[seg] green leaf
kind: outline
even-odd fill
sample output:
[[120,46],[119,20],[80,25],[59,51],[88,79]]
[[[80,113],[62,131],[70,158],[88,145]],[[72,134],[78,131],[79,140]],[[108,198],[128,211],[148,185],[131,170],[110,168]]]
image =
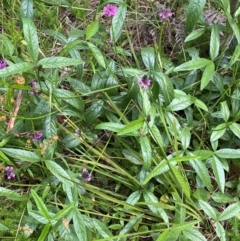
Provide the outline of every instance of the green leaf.
[[211,197],[214,201],[221,204],[225,204],[230,203],[234,201],[234,199],[230,194],[226,193],[216,192],[218,193],[213,193]]
[[156,241],[164,241],[168,240],[169,234],[169,230],[166,230],[162,232],[158,237]]
[[210,140],[212,142],[217,140],[222,136],[223,136],[226,131],[227,126],[226,123],[222,123],[222,124],[217,125],[214,129],[211,135]]
[[177,182],[178,182],[178,186],[179,190],[185,194],[189,199],[190,195],[190,188],[188,183],[186,179],[175,166],[169,163],[169,166],[175,177]]
[[2,187],[0,187],[0,195],[1,197],[5,197],[10,200],[21,201],[25,201],[29,198],[25,195],[21,195],[16,192],[17,191],[12,190]]
[[205,28],[200,28],[198,29],[193,31],[188,35],[184,41],[184,42],[188,42],[197,38],[201,36],[205,32]]
[[191,138],[191,136],[190,129],[188,127],[184,127],[181,131],[180,135],[179,133],[181,141],[183,148],[183,150],[186,150],[189,146]]
[[204,102],[192,96],[191,95],[191,99],[195,105],[196,106],[199,108],[204,110],[204,111],[208,112],[208,108]]
[[75,208],[73,214],[73,224],[75,231],[76,236],[77,234],[78,240],[84,241],[88,241],[87,232],[87,230],[85,226],[85,222],[81,214],[78,210],[79,209]]
[[233,18],[229,12],[225,12],[225,14],[228,20],[229,24],[233,31],[236,38],[238,42],[238,46],[240,43],[240,31],[238,26],[236,22]]
[[78,92],[83,95],[86,94],[90,93],[91,92],[91,88],[81,81],[77,79],[69,78],[68,77],[67,82],[69,82],[72,88],[77,92]]
[[152,47],[144,47],[146,48],[141,48],[141,53],[142,59],[144,63],[146,68],[150,70],[153,69],[154,69],[155,61],[155,55],[154,48]]
[[219,237],[221,241],[226,241],[225,237],[226,235],[225,230],[222,225],[218,222],[216,222],[215,226],[216,224],[216,230],[215,228],[217,236]]
[[213,24],[212,27],[210,42],[210,56],[212,61],[214,61],[214,59],[218,56],[219,52],[220,44],[220,36],[218,26],[217,24]]
[[27,44],[28,53],[33,63],[37,63],[38,60],[39,46],[37,32],[36,28],[33,22],[30,18],[23,18],[22,20],[23,24],[23,28],[24,38]]
[[0,51],[3,56],[12,56],[14,53],[14,47],[12,43],[7,36],[3,35],[0,35],[0,39],[1,43],[0,47]]
[[46,117],[44,121],[43,129],[44,135],[46,138],[47,139],[51,139],[52,137],[57,135],[57,129],[56,120],[56,116],[52,115],[50,115]]
[[101,52],[93,43],[87,42],[87,44],[93,55],[97,61],[99,65],[103,67],[104,68],[106,68],[105,60],[104,57]]
[[83,63],[83,61],[79,59],[70,58],[66,57],[47,57],[38,61],[37,65],[40,66],[42,66],[44,68],[59,68],[69,66],[73,66],[78,65]]
[[33,69],[34,65],[30,63],[24,62],[22,63],[14,64],[7,67],[3,69],[0,69],[0,77],[5,77],[13,75],[19,73],[27,72],[29,70]]
[[112,25],[110,29],[110,35],[111,41],[115,42],[114,43],[118,41],[119,37],[121,36],[122,30],[125,20],[127,9],[127,5],[125,3],[121,3],[119,7],[118,8],[116,15],[112,18]]
[[142,127],[144,123],[144,119],[140,118],[140,119],[135,120],[129,123],[125,126],[119,131],[118,132],[117,134],[119,135],[123,135],[131,133],[138,130]]
[[240,124],[235,123],[231,123],[233,124],[229,125],[230,130],[232,131],[234,135],[236,135],[240,140]]
[[84,104],[82,100],[81,101],[81,97],[75,94],[71,91],[63,89],[54,89],[53,92],[54,97],[59,98],[62,100],[63,100],[69,104],[77,109],[77,110],[82,111],[84,110]]
[[0,231],[6,231],[10,229],[4,225],[0,223]]
[[71,178],[67,172],[58,164],[57,163],[50,160],[46,160],[45,162],[46,166],[50,172],[66,185],[70,186],[71,188],[73,185],[73,181],[72,183]]
[[103,108],[104,102],[101,100],[97,101],[94,101],[90,107],[86,109],[84,113],[85,115],[85,119],[86,123],[92,123],[92,121],[93,121],[99,116],[100,116],[103,111]]
[[152,160],[152,151],[150,142],[147,136],[141,136],[139,140],[140,146],[141,144],[141,148],[142,156],[144,161],[144,165],[143,166],[146,171],[148,171],[150,169]]
[[225,122],[227,122],[229,118],[230,114],[229,108],[227,102],[225,101],[223,102],[221,102],[221,106],[220,111],[221,109],[222,116]]
[[126,203],[130,204],[134,206],[139,200],[141,196],[141,192],[139,190],[134,192],[127,198]]
[[75,135],[66,135],[62,140],[63,145],[64,143],[65,148],[70,148],[68,149],[75,148],[80,144],[80,141],[79,141],[77,136]]
[[207,241],[207,239],[197,230],[193,228],[188,228],[190,229],[186,229],[182,231],[184,236],[189,240],[194,241]]
[[99,24],[98,20],[93,21],[90,25],[87,26],[86,33],[86,40],[88,40],[92,38],[97,32],[99,28]]
[[220,189],[222,193],[224,193],[225,183],[225,174],[223,166],[220,161],[217,157],[213,155],[212,162],[212,166],[214,175]]
[[240,45],[237,45],[231,58],[226,68],[228,69],[229,68],[236,62],[238,61],[240,54]]
[[[96,219],[93,219],[94,229],[95,227],[97,231],[102,237],[106,238],[113,237],[112,233],[109,230],[104,223],[105,222],[102,222]],[[108,239],[108,241],[113,241],[112,239]],[[90,241],[88,240],[83,240],[86,241]]]
[[179,98],[174,98],[172,101],[166,108],[167,111],[177,111],[182,110],[188,107],[192,104],[192,102],[189,96],[185,95],[187,96],[182,96]]
[[37,153],[29,151],[19,149],[11,148],[0,148],[0,152],[1,151],[7,155],[14,158],[22,161],[31,162],[40,162],[41,158]]
[[206,1],[207,0],[191,0],[187,8],[187,14],[186,27],[187,31],[191,32],[193,28],[197,22],[201,15],[201,14],[203,11]]
[[200,200],[199,199],[199,204],[202,209],[204,212],[205,213],[209,216],[208,217],[212,218],[215,221],[217,221],[218,215],[218,213],[211,205],[204,201]]
[[95,128],[95,129],[99,129],[106,130],[114,132],[118,132],[125,127],[125,125],[120,123],[105,122],[98,124]]
[[150,127],[150,133],[153,139],[158,145],[159,147],[163,147],[163,140],[160,132],[157,126],[156,125],[152,125],[154,126]]
[[240,203],[238,202],[236,203],[231,205],[226,208],[220,215],[218,219],[218,221],[222,221],[230,219],[236,215],[239,214],[240,210]]
[[225,148],[218,150],[214,152],[215,155],[221,158],[237,159],[239,159],[240,157],[240,149],[232,149]]
[[122,152],[123,155],[127,160],[136,165],[140,165],[144,164],[138,159],[140,159],[138,155],[137,157],[137,153],[136,155],[134,152],[127,149],[123,149]]
[[200,89],[202,90],[206,87],[213,77],[215,72],[215,66],[213,62],[209,62],[209,63],[206,67],[203,73],[202,77],[200,81],[201,85]]
[[49,234],[49,230],[51,227],[52,226],[50,222],[48,223],[44,226],[44,229],[43,227],[40,235],[41,236],[39,236],[37,241],[40,241],[47,240],[45,239],[48,234]]
[[33,0],[23,0],[21,4],[21,8],[20,10],[22,19],[23,18],[28,18],[33,19],[34,15],[33,2]]
[[211,63],[212,63],[212,61],[204,58],[197,58],[199,59],[194,59],[180,65],[174,69],[174,72],[181,71],[190,71],[196,69],[200,69],[206,66]]
[[45,218],[49,220],[50,218],[49,212],[46,206],[42,200],[32,188],[31,190],[31,194],[34,200],[41,215],[45,217]]

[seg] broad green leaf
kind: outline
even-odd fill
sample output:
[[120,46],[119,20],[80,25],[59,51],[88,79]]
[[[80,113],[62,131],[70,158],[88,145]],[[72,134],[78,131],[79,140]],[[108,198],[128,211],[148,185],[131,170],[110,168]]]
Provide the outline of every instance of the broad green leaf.
[[227,69],[231,67],[233,64],[239,60],[240,52],[240,45],[237,45],[231,58],[227,66]]
[[0,231],[6,231],[10,229],[4,225],[0,223]]
[[112,18],[112,24],[110,30],[110,35],[111,41],[115,42],[114,43],[118,41],[118,40],[121,35],[123,26],[124,26],[125,19],[127,10],[127,7],[125,3],[121,3],[119,7],[118,8],[116,15]]
[[25,201],[29,198],[25,195],[21,195],[16,192],[17,191],[12,190],[2,187],[0,187],[0,195],[1,197],[5,197],[10,200],[21,201]]
[[180,98],[174,98],[172,101],[166,108],[167,111],[177,111],[182,110],[186,108],[192,104],[192,102],[189,96],[185,95],[187,96],[183,96]]
[[39,236],[37,241],[40,241],[47,240],[45,239],[48,234],[49,234],[49,230],[51,227],[52,226],[50,222],[48,223],[44,226],[44,229],[43,227],[40,235],[41,236]]
[[216,233],[218,237],[219,237],[221,241],[226,241],[225,235],[226,236],[225,230],[222,225],[218,222],[216,222]]
[[29,211],[28,214],[32,217],[37,220],[38,223],[45,224],[49,223],[49,220],[42,216],[37,213],[38,212],[33,211]]
[[187,180],[186,179],[183,175],[174,165],[170,164],[169,165],[169,166],[175,177],[176,181],[179,184],[177,185],[179,190],[185,194],[189,199],[190,195],[190,187]]
[[64,208],[59,211],[53,216],[50,218],[53,220],[57,220],[57,221],[61,219],[63,217],[67,215],[73,208],[75,204],[75,202],[72,202],[68,205],[64,206]]
[[200,69],[210,64],[211,62],[212,64],[212,61],[208,59],[202,58],[197,58],[199,59],[194,59],[180,65],[174,69],[174,72],[181,71],[190,71],[196,69]]
[[223,136],[226,131],[227,126],[226,123],[222,123],[222,124],[217,125],[212,132],[210,139],[211,142],[218,140],[221,136]]
[[75,231],[75,232],[77,236],[79,241],[81,240],[82,241],[88,241],[87,236],[86,228],[84,219],[83,218],[81,214],[77,208],[75,208],[73,213],[73,224]]
[[230,130],[232,131],[234,135],[236,135],[240,140],[240,124],[236,123],[231,123],[233,124],[229,125]]
[[218,215],[218,213],[216,209],[211,206],[211,205],[204,201],[200,200],[199,199],[199,204],[202,209],[208,217],[212,218],[215,221],[217,221]]
[[169,230],[166,230],[162,232],[158,237],[156,241],[164,241],[168,240],[169,234]]
[[40,66],[42,66],[44,68],[59,68],[69,66],[73,66],[78,65],[83,63],[83,61],[79,59],[70,58],[66,57],[47,57],[38,61],[37,65]]
[[[105,238],[109,238],[109,239],[107,240],[109,241],[113,241],[113,239],[111,239],[108,237],[113,237],[112,233],[109,230],[106,226],[105,223],[100,221],[101,220],[93,219],[93,221],[94,227],[101,236]],[[90,241],[88,240],[83,240],[86,241]]]
[[89,124],[90,123],[95,120],[98,116],[100,116],[103,111],[104,102],[101,100],[97,101],[94,101],[90,107],[86,109],[84,113],[85,117],[85,122]]
[[216,192],[218,193],[213,193],[211,196],[212,199],[216,202],[221,204],[225,204],[230,203],[234,201],[234,199],[230,194],[226,193]]
[[125,126],[119,131],[118,132],[117,134],[119,135],[123,135],[131,133],[138,130],[142,127],[144,123],[144,119],[140,118],[140,119],[135,120],[129,123]]
[[207,241],[207,240],[198,230],[193,228],[188,228],[190,229],[186,229],[182,231],[184,236],[189,240],[194,241]]
[[46,160],[45,162],[46,166],[51,173],[55,176],[62,182],[71,187],[73,186],[73,182],[71,181],[71,177],[69,175],[60,165],[55,162],[50,160]]
[[220,111],[221,109],[222,116],[225,122],[227,122],[229,118],[230,114],[230,111],[228,105],[226,101],[222,102],[221,101],[221,106]]
[[191,32],[193,28],[199,19],[203,11],[206,1],[207,0],[191,0],[187,8],[187,13],[186,28],[188,32]]
[[150,127],[150,133],[153,139],[159,147],[163,147],[163,140],[160,132],[157,126],[156,125],[152,125],[154,126]]
[[239,159],[240,157],[240,149],[232,149],[225,148],[218,150],[214,152],[215,155],[221,158],[237,159]]
[[46,219],[50,219],[49,211],[48,210],[46,206],[42,200],[37,194],[34,190],[35,189],[31,189],[31,194],[34,200],[41,215],[45,217]]
[[210,42],[210,56],[212,61],[214,61],[214,59],[218,56],[219,52],[220,44],[220,36],[218,26],[217,24],[213,24],[212,27]]
[[106,68],[105,60],[103,54],[101,52],[93,43],[87,42],[87,44],[93,55],[97,61],[99,65],[103,67],[104,68]]
[[72,88],[77,92],[78,92],[83,95],[86,94],[90,93],[91,92],[91,88],[81,81],[77,79],[69,78],[68,77],[67,82],[69,82]]
[[97,32],[99,28],[99,24],[98,20],[93,21],[90,25],[87,26],[86,33],[86,40],[88,40],[92,38]]
[[218,219],[218,221],[222,221],[230,219],[236,215],[240,213],[240,204],[239,202],[234,204],[233,204],[227,207],[220,215]]
[[34,65],[30,63],[24,62],[20,63],[19,63],[11,65],[3,69],[0,69],[0,77],[5,77],[13,75],[19,73],[27,72],[29,70],[33,69]]
[[37,153],[29,151],[19,149],[11,148],[0,148],[0,152],[1,151],[7,155],[14,158],[18,160],[29,162],[40,162],[41,158]]
[[194,97],[193,99],[191,96],[191,99],[195,105],[196,106],[201,109],[202,109],[207,112],[208,112],[208,108],[204,102]]
[[188,42],[197,38],[201,36],[205,32],[205,28],[200,28],[198,29],[193,31],[188,35],[184,41],[184,42]]
[[126,203],[128,203],[134,206],[139,200],[141,196],[141,192],[139,190],[134,192],[127,198]]
[[202,77],[200,81],[201,85],[200,89],[202,90],[206,87],[213,77],[215,72],[215,66],[213,62],[209,62],[209,63],[206,67],[203,73]]
[[210,196],[209,192],[208,191],[207,192],[205,188],[199,188],[191,195],[198,200],[207,201],[209,200]]
[[130,52],[118,46],[114,48],[114,51],[116,51],[116,53],[127,57],[131,57],[132,55]]
[[124,124],[118,123],[107,122],[103,122],[99,124],[95,127],[95,129],[99,129],[108,130],[114,132],[118,132],[124,128],[125,126]]
[[51,139],[52,137],[57,135],[57,129],[56,120],[56,116],[52,115],[50,115],[46,117],[44,121],[43,129],[44,135],[46,138],[47,139]]
[[79,146],[80,142],[78,138],[78,136],[69,134],[70,135],[66,135],[62,140],[63,145],[64,143],[65,148],[70,148],[68,149],[75,148],[78,146]]
[[142,70],[137,69],[133,68],[122,68],[115,73],[119,75],[120,75],[124,74],[122,75],[127,77],[131,76],[134,77],[139,78],[147,73]]
[[225,12],[225,14],[228,20],[229,24],[233,31],[236,38],[238,42],[239,45],[240,43],[240,31],[238,26],[236,22],[233,18],[229,12]]
[[212,166],[214,175],[220,189],[222,193],[224,193],[225,183],[225,174],[223,166],[220,161],[217,157],[213,155],[212,162]]
[[28,53],[33,63],[37,63],[38,60],[39,46],[37,32],[36,28],[33,22],[30,18],[23,18],[22,20],[23,24],[23,28],[24,38],[27,44]]
[[8,37],[4,35],[0,35],[0,39],[1,43],[0,47],[0,51],[3,56],[12,56],[14,53],[14,47],[11,41]]
[[33,2],[33,0],[23,0],[21,4],[21,10],[20,8],[21,17],[24,18],[28,18],[33,19],[34,15]]
[[75,94],[71,91],[63,89],[54,89],[53,92],[53,96],[62,100],[63,100],[69,104],[74,107],[79,111],[83,111],[84,109],[84,104],[82,100],[81,101],[81,97]]
[[189,146],[191,138],[191,136],[190,129],[188,127],[184,127],[181,131],[182,132],[178,135],[180,135],[180,139],[183,147],[183,150],[186,150]]
[[122,152],[123,155],[127,160],[136,165],[141,165],[144,163],[139,160],[139,156],[137,156],[134,152],[127,149],[123,149]]
[[144,161],[144,165],[143,166],[146,171],[148,171],[150,169],[152,160],[152,150],[150,142],[147,136],[141,136],[139,140],[140,146],[141,144],[141,148],[142,156]]
[[146,68],[150,70],[153,69],[154,69],[155,61],[155,55],[154,48],[152,47],[143,47],[145,48],[141,48],[141,53],[142,59]]

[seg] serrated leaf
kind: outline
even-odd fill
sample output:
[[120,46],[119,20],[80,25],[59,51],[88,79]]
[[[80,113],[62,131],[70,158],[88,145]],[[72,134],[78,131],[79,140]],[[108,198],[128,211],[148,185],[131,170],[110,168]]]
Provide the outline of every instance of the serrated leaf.
[[235,123],[231,123],[233,124],[229,125],[230,130],[232,131],[234,135],[236,135],[240,140],[240,124]]
[[155,52],[153,47],[144,47],[146,48],[141,48],[141,53],[142,59],[144,63],[146,68],[149,69],[149,70],[154,68],[155,62]]
[[33,0],[23,0],[21,4],[21,10],[20,8],[21,14],[21,16],[25,18],[28,18],[33,19],[34,14],[33,5]]
[[182,231],[184,236],[189,240],[194,241],[207,241],[207,239],[197,230],[193,228],[188,228],[190,229],[186,229]]
[[0,77],[5,77],[13,75],[18,73],[22,73],[27,71],[33,69],[34,65],[30,63],[24,62],[22,63],[14,64],[7,67],[3,69],[0,69]]
[[[95,228],[96,228],[99,234],[104,238],[106,238],[113,237],[112,233],[109,230],[104,223],[105,222],[100,222],[99,220],[95,219],[93,219],[94,227]],[[109,241],[113,241],[112,239],[108,239]],[[87,239],[86,241],[88,241]]]
[[240,158],[240,149],[232,149],[224,148],[219,150],[218,150],[214,152],[215,155],[221,158],[237,159]]
[[36,28],[33,22],[30,18],[23,18],[22,20],[23,24],[23,28],[24,38],[27,44],[28,53],[31,58],[32,62],[35,63],[38,61],[39,46],[37,32]]
[[40,162],[41,158],[37,153],[29,151],[19,149],[11,148],[0,148],[0,152],[1,151],[7,155],[14,158],[22,161],[31,162]]
[[198,29],[193,31],[188,35],[184,41],[184,42],[188,42],[195,39],[199,37],[205,32],[205,28],[200,28]]
[[80,212],[78,211],[80,210],[74,209],[73,216],[73,227],[74,225],[75,232],[78,238],[78,240],[84,241],[88,241],[87,232],[87,230],[85,226],[85,222]]
[[213,156],[212,161],[212,166],[214,175],[220,189],[222,193],[224,193],[225,183],[225,174],[223,166],[220,161],[216,156]]
[[141,146],[141,150],[144,163],[143,168],[147,171],[150,169],[152,160],[152,150],[150,142],[147,136],[141,136],[139,140],[139,142]]
[[211,135],[210,140],[212,142],[217,140],[222,136],[223,136],[226,131],[227,126],[226,123],[222,123],[215,127]]
[[206,87],[213,77],[215,72],[215,66],[213,62],[210,62],[206,67],[203,73],[202,77],[200,81],[201,84],[200,89],[202,90]]
[[218,193],[213,193],[211,197],[215,202],[222,204],[230,203],[234,201],[234,199],[230,194],[226,193],[216,192]]
[[106,68],[105,60],[103,54],[101,52],[93,43],[87,42],[87,44],[93,55],[97,61],[99,65],[103,67],[104,68]]
[[73,185],[73,181],[72,183],[71,178],[67,172],[58,164],[57,163],[50,160],[46,160],[45,162],[46,166],[51,173],[55,176],[62,182],[66,185],[70,186],[71,188]]
[[218,237],[219,237],[221,241],[226,241],[225,235],[226,236],[225,230],[222,225],[218,222],[216,222],[216,233]]
[[222,221],[230,219],[236,215],[239,214],[240,210],[240,204],[239,202],[234,204],[233,204],[227,207],[220,215],[218,219],[218,221]]
[[140,118],[140,119],[135,120],[131,122],[126,125],[120,130],[119,130],[117,134],[119,135],[123,135],[131,133],[138,130],[142,127],[144,123],[144,119]]
[[141,192],[139,190],[134,192],[127,198],[126,203],[130,204],[134,206],[139,200],[141,196]]
[[174,72],[181,71],[190,71],[194,69],[200,69],[206,66],[211,63],[212,63],[212,61],[208,59],[202,58],[197,58],[199,59],[194,59],[180,65],[174,69]]
[[114,43],[118,41],[119,37],[121,36],[122,30],[125,20],[127,9],[127,7],[125,3],[121,3],[119,7],[118,8],[116,15],[114,16],[112,20],[112,24],[110,30],[110,35],[111,41],[115,42]]
[[183,96],[180,98],[174,98],[172,101],[166,108],[167,111],[177,111],[182,110],[186,108],[192,104],[193,102],[191,100],[189,96]]
[[199,204],[202,209],[208,216],[209,217],[216,221],[217,221],[218,214],[217,212],[211,205],[204,201],[200,200],[199,199]]
[[83,61],[79,59],[70,58],[66,57],[47,57],[38,61],[37,65],[40,66],[42,66],[42,68],[59,68],[69,66],[73,66],[78,65],[83,63]]
[[93,21],[90,25],[87,26],[86,33],[86,40],[88,40],[92,38],[97,32],[99,28],[99,24],[98,20]]
[[12,190],[2,187],[0,187],[0,196],[2,196],[3,198],[3,196],[10,200],[21,201],[25,201],[29,198],[25,195],[21,195],[16,192],[17,191]]

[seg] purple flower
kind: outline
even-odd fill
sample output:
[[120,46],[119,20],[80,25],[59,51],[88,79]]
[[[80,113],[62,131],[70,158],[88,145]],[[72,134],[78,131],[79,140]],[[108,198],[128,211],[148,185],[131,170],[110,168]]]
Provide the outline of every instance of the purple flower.
[[78,128],[77,130],[76,128],[75,133],[77,136],[81,136],[81,132]]
[[37,83],[38,82],[34,81],[30,83],[30,86],[33,87],[33,90],[29,91],[29,92],[31,95],[38,94],[39,91],[38,90],[36,87],[37,87]]
[[87,182],[91,181],[91,173],[89,173],[89,171],[85,168],[83,168],[82,171],[81,177],[87,181],[89,181]]
[[138,82],[140,88],[142,88],[146,89],[150,86],[151,82],[151,80],[146,77],[141,77]]
[[115,16],[117,11],[117,6],[116,6],[112,4],[107,4],[104,8],[103,10],[104,14],[108,16],[108,17]]
[[2,59],[1,61],[0,59],[0,69],[3,69],[8,66],[8,64],[6,60]]
[[168,18],[172,17],[173,14],[168,6],[166,9],[166,7],[162,7],[159,13],[159,17],[163,20],[167,19]]
[[13,172],[13,167],[9,166],[8,166],[6,167],[5,168],[5,169],[7,177],[8,180],[13,179],[15,178],[15,174]]
[[42,131],[34,131],[36,132],[32,132],[29,134],[29,138],[30,137],[32,141],[41,141],[42,139],[42,135],[43,137]]

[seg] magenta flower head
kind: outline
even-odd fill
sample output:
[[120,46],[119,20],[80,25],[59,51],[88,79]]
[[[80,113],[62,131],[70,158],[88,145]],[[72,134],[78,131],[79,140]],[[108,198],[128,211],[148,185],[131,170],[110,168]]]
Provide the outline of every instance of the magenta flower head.
[[40,93],[39,92],[37,88],[37,83],[38,82],[34,81],[30,83],[30,86],[33,87],[33,90],[32,90],[28,92],[32,95]]
[[32,141],[41,141],[42,139],[42,135],[43,137],[42,131],[34,131],[36,132],[32,132],[29,134],[29,138],[30,137]]
[[159,17],[163,20],[164,20],[173,16],[173,14],[168,6],[166,9],[166,7],[162,7],[159,13]]
[[109,17],[114,16],[116,15],[117,11],[117,6],[116,6],[112,4],[108,4],[104,7],[103,11],[105,15]]
[[8,180],[13,179],[15,178],[15,174],[13,172],[13,167],[9,166],[8,166],[6,167],[5,168],[5,169],[7,177]]
[[151,82],[151,80],[144,76],[140,78],[138,82],[140,88],[142,88],[146,89],[150,86]]
[[6,60],[2,59],[1,61],[0,59],[0,69],[3,69],[8,66],[8,64]]
[[82,169],[82,174],[80,176],[85,180],[89,182],[90,180],[91,182],[91,173],[89,173],[89,171],[85,168]]

